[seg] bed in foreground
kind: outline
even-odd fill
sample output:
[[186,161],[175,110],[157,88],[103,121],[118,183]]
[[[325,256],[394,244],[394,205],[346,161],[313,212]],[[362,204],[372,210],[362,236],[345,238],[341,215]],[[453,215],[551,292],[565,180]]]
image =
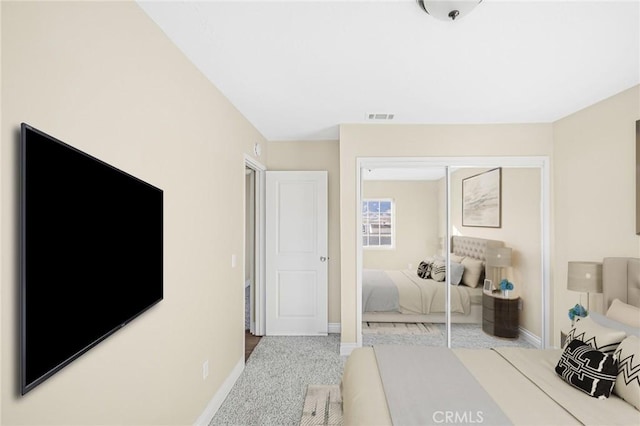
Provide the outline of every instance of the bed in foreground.
[[345,425],[511,424],[524,425],[569,425],[573,424],[602,425],[640,425],[640,338],[640,259],[607,258],[604,262],[604,296],[609,308],[606,316],[594,314],[578,322],[570,332],[564,349],[543,350],[514,348],[476,349],[453,349],[411,346],[384,346],[357,349],[349,357],[343,374],[342,390]]

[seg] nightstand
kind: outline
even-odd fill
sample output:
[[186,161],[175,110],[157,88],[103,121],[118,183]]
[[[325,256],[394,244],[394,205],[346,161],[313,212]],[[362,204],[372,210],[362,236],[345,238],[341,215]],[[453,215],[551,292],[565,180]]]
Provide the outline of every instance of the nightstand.
[[483,292],[483,313],[482,330],[488,334],[499,337],[514,338],[518,337],[519,331],[519,297],[513,297],[505,298],[499,293],[493,293]]

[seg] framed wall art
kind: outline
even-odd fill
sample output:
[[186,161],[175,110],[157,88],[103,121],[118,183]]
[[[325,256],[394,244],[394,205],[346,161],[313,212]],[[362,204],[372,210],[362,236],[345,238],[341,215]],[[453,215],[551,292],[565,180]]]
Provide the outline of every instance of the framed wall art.
[[501,228],[501,168],[497,168],[463,179],[462,182],[462,226],[477,227],[484,227]]

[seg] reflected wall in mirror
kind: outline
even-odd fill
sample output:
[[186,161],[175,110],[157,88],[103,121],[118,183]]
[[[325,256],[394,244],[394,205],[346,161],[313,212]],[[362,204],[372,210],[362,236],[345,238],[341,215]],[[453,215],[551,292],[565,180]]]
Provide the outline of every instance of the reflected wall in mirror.
[[[496,168],[474,167],[451,167],[451,235],[459,235],[501,241],[512,250],[510,266],[499,269],[492,267],[486,267],[486,278],[492,281],[490,289],[500,288],[500,281],[504,278],[513,284],[515,289],[510,293],[510,297],[521,299],[517,307],[520,341],[525,339],[532,344],[542,339],[543,325],[542,316],[543,312],[542,299],[543,285],[542,262],[541,264],[543,246],[541,236],[543,231],[541,212],[542,195],[541,178],[541,169],[536,167],[516,167],[502,166],[501,171],[502,176],[501,183],[502,224],[500,228],[480,227],[464,227],[463,208],[463,184],[471,177],[485,174]],[[458,330],[452,329],[454,348],[460,339],[455,338]]]

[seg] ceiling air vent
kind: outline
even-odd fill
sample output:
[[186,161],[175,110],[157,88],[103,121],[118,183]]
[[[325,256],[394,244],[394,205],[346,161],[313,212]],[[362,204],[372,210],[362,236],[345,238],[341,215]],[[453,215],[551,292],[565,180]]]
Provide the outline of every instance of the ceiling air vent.
[[367,119],[367,120],[376,121],[388,121],[393,119],[395,115],[396,114],[380,113],[370,113],[366,115]]

